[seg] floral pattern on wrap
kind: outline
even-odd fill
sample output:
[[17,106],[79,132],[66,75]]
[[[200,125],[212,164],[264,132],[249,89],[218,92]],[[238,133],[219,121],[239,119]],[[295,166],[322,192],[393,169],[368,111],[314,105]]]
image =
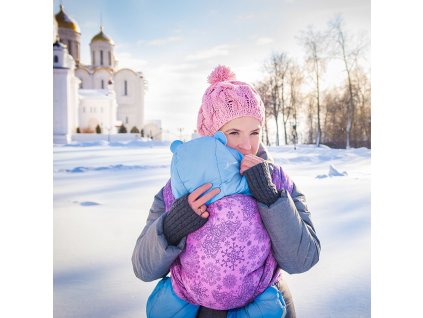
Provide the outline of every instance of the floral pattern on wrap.
[[[220,310],[226,310],[244,306],[250,302],[278,279],[279,272],[277,263],[272,253],[270,239],[261,219],[256,200],[252,197],[240,193],[222,198],[208,206],[209,218],[206,224],[196,231],[188,235],[185,249],[171,266],[172,287],[179,297],[193,304]],[[293,185],[289,178],[283,171],[281,167],[275,166],[272,172],[272,179],[278,190],[284,189],[291,192]],[[169,211],[175,199],[172,193],[170,179],[163,191],[166,211]]]

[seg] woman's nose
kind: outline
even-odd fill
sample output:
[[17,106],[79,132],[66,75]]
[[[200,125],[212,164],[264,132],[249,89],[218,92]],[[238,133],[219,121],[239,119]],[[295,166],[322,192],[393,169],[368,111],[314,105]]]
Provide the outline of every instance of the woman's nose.
[[251,150],[251,142],[250,144],[249,140],[243,140],[238,146],[240,149],[248,151]]

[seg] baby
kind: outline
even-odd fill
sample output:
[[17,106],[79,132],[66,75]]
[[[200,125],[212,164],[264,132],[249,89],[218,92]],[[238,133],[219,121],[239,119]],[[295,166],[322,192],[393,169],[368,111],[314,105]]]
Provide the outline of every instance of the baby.
[[[206,183],[213,183],[212,188],[219,188],[221,192],[207,202],[208,220],[202,227],[187,236],[185,249],[171,266],[171,279],[166,278],[159,283],[147,302],[147,316],[152,317],[165,317],[164,311],[168,312],[173,299],[185,312],[183,317],[194,317],[200,305],[209,308],[220,310],[229,310],[228,316],[240,317],[252,315],[255,309],[264,317],[282,317],[285,312],[285,303],[280,293],[273,285],[279,276],[278,265],[272,254],[270,239],[261,220],[257,205],[249,190],[246,178],[239,173],[240,165],[243,155],[236,150],[226,146],[226,137],[222,132],[218,132],[212,137],[203,137],[184,143],[176,141],[171,144],[173,155],[171,167],[171,179],[163,189],[166,211],[169,211],[174,201]],[[274,169],[274,181],[278,183],[280,170]],[[260,310],[250,305],[260,306]]]

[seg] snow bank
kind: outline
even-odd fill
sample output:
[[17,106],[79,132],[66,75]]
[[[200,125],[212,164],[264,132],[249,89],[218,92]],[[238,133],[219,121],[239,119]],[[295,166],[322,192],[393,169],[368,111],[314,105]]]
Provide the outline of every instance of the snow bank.
[[[120,141],[107,141],[107,135],[102,135],[104,139],[91,141],[73,141],[70,143],[61,146],[68,147],[87,147],[102,146],[125,147],[148,147],[165,146],[171,143],[167,141],[157,141],[151,140],[147,138],[139,138],[139,137],[129,140],[125,139]],[[56,147],[61,145],[55,145]]]
[[[131,261],[133,247],[144,226],[154,196],[169,178],[171,154],[168,144],[154,144],[150,142],[136,141],[107,144],[85,144],[54,147],[54,214],[54,299],[54,318],[68,318],[145,317],[146,300],[157,282],[144,283],[134,276]],[[322,248],[319,263],[308,272],[294,275],[284,274],[292,292],[298,317],[370,317],[370,165],[371,151],[365,148],[344,150],[325,147],[317,148],[312,145],[299,145],[295,151],[291,146],[271,147],[270,151],[276,163],[280,164],[305,195]],[[315,178],[324,173],[326,178]]]

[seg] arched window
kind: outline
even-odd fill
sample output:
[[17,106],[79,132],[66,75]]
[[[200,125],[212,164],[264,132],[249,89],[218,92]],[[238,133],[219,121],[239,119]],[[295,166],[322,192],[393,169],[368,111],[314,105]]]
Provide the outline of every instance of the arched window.
[[56,55],[54,55],[54,63],[58,63],[59,61],[58,56]]
[[126,79],[124,82],[124,95],[127,96],[128,94],[128,83]]
[[71,40],[68,40],[68,50],[69,54],[71,54],[72,55],[71,42],[72,44]]
[[92,51],[92,64],[95,65],[95,53],[96,52]]
[[100,65],[103,65],[103,50],[101,50],[100,53]]
[[108,56],[109,66],[111,66],[111,51],[108,51]]
[[128,124],[128,116],[126,116],[125,121],[126,124]]
[[101,88],[104,89],[104,80],[101,80]]

